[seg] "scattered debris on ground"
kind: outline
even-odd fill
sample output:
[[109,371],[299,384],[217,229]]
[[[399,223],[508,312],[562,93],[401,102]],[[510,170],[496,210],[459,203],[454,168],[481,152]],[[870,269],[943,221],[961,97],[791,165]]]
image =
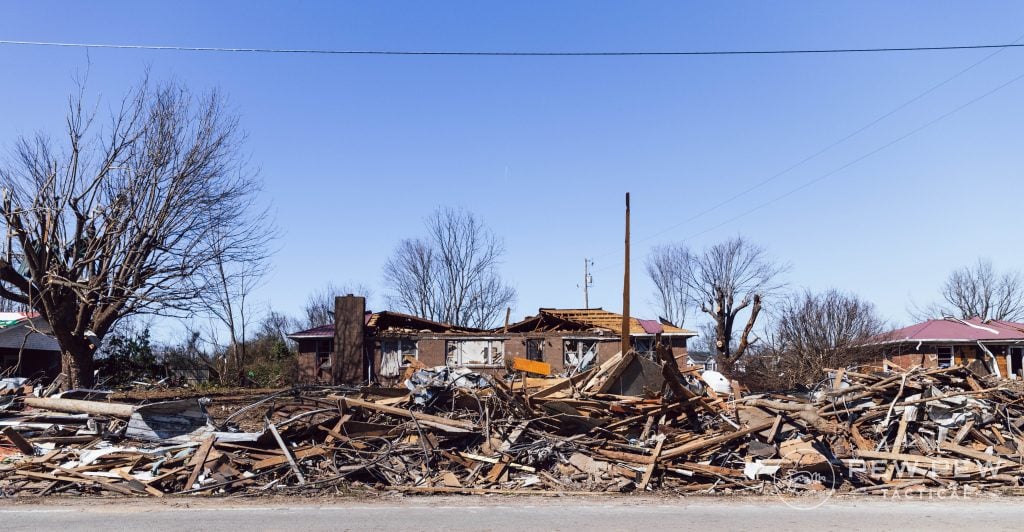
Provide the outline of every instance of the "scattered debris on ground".
[[1020,392],[965,368],[876,372],[833,370],[819,388],[803,394],[765,394],[735,398],[719,395],[703,381],[697,368],[679,367],[671,355],[662,351],[657,361],[630,353],[568,378],[532,378],[521,372],[504,381],[461,368],[409,368],[405,388],[305,387],[253,396],[229,396],[230,414],[211,416],[205,398],[118,402],[95,390],[62,395],[28,381],[0,383],[0,496],[106,493],[133,496],[311,493],[358,490],[446,493],[662,492],[667,493],[810,493],[833,490],[867,494],[910,489],[1019,490],[1024,478],[1024,406]]

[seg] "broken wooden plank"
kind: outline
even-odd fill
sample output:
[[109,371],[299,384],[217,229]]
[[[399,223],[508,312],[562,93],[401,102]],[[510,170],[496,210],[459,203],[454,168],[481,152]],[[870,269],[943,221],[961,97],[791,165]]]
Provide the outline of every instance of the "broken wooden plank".
[[5,427],[0,433],[3,436],[18,448],[21,453],[27,456],[34,456],[36,453],[34,446],[20,434],[11,427]]
[[516,371],[522,371],[539,375],[548,376],[552,375],[552,366],[548,363],[517,357],[512,357],[512,369]]

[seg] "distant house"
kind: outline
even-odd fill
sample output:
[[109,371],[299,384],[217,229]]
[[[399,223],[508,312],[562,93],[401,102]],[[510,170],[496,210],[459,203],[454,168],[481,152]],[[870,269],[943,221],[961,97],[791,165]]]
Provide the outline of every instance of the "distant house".
[[37,375],[45,375],[51,378],[55,377],[60,373],[61,361],[61,350],[47,322],[36,313],[12,312],[0,312],[0,374],[30,377]]
[[[376,382],[393,385],[397,383],[409,361],[414,360],[427,366],[461,366],[492,373],[504,371],[507,359],[518,357],[547,362],[557,374],[571,368],[584,368],[608,359],[619,351],[622,316],[602,309],[540,309],[538,313],[519,322],[489,330],[458,327],[396,312],[364,312],[362,298],[347,296],[338,299],[335,324],[312,328],[288,335],[299,344],[299,382]],[[686,340],[697,333],[655,321],[631,318],[629,330],[636,352],[653,355],[656,338],[671,347],[675,356],[682,362],[686,354]]]
[[966,320],[951,318],[929,320],[890,332],[877,338],[873,343],[883,348],[884,358],[906,369],[916,366],[928,368],[939,368],[980,361],[989,372],[1001,377],[1015,379],[1024,378],[1024,323],[995,320],[985,320],[975,317]]
[[695,366],[699,368],[703,371],[717,371],[717,363],[715,355],[716,354],[705,351],[687,351],[687,364],[691,366]]

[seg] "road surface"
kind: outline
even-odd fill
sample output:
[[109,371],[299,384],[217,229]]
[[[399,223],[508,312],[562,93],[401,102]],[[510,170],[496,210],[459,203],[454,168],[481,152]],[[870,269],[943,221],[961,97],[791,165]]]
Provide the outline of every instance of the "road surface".
[[965,500],[887,500],[882,498],[834,500],[812,510],[796,510],[774,499],[634,498],[545,498],[409,497],[383,500],[360,500],[336,499],[317,505],[315,499],[285,501],[183,500],[129,502],[106,500],[73,499],[43,504],[13,504],[0,501],[0,529],[6,531],[41,530],[65,532],[79,530],[136,530],[148,532],[191,530],[385,530],[401,532],[423,530],[566,530],[570,531],[625,530],[664,531],[690,529],[705,531],[755,530],[768,531],[799,530],[972,530],[1020,530],[1024,525],[1024,499],[1012,498]]

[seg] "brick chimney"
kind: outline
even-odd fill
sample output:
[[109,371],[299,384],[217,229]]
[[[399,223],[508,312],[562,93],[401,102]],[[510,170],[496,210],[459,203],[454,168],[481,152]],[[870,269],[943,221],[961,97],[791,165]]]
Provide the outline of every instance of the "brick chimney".
[[333,378],[335,383],[344,384],[359,384],[364,382],[365,297],[350,294],[335,298],[335,357],[333,367]]

